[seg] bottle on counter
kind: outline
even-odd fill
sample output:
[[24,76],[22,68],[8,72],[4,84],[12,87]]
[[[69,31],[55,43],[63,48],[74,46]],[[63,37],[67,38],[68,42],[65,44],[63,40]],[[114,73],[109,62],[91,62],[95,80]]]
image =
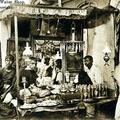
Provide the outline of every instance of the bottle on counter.
[[87,87],[88,97],[89,100],[91,97],[91,86],[90,83]]
[[83,100],[84,95],[83,94],[83,90],[84,86],[83,85],[79,85],[80,97],[81,100]]
[[84,85],[83,90],[84,99],[87,99],[88,96],[87,85]]
[[95,85],[94,88],[94,97],[98,97],[99,92],[98,94],[99,91],[98,90],[98,85]]

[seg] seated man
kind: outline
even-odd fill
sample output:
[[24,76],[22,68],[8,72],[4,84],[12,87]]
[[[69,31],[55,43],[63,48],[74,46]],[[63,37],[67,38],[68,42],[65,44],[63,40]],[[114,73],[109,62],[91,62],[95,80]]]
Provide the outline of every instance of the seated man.
[[102,84],[103,82],[102,74],[98,66],[94,65],[93,62],[93,57],[89,55],[85,56],[84,58],[85,72],[87,72],[88,75],[94,85],[98,84]]
[[38,84],[36,85],[41,86],[52,86],[53,83],[52,78],[52,71],[53,73],[52,63],[49,57],[45,57],[44,61],[45,59],[44,64],[44,68],[42,65],[43,69],[42,67],[41,72],[42,74],[38,76],[42,76],[38,78],[37,81]]
[[46,56],[48,57],[45,56],[43,60],[43,65],[42,63],[39,67],[39,71],[38,75],[40,79],[43,77],[46,70],[49,66],[50,57]]
[[38,77],[36,71],[37,73],[36,69],[36,65],[37,63],[36,58],[32,57],[30,57],[30,61],[31,59],[29,66],[30,70],[25,70],[27,69],[23,68],[20,70],[20,87],[23,87],[23,85],[22,81],[23,83],[22,78],[26,78],[26,88],[30,86],[31,84],[35,84],[36,82],[36,78]]
[[16,71],[14,67],[13,66],[14,61],[14,57],[10,54],[6,56],[5,59],[5,67],[0,70],[0,86],[1,92],[0,90],[1,100],[0,109],[1,113],[1,115],[3,110],[3,114],[6,115],[10,115],[13,110],[13,108],[10,103],[11,103],[13,98],[16,98],[15,89],[16,86],[15,85]]
[[14,67],[12,66],[14,62],[14,57],[11,55],[7,55],[5,58],[5,62],[6,64],[4,68],[0,71],[1,85],[1,89],[2,87],[4,88],[0,91],[2,92],[1,99],[2,99],[4,103],[8,103],[12,100],[13,96],[12,95],[13,91],[12,91],[15,84],[15,77],[16,71]]
[[[26,89],[25,88],[26,92],[26,97],[27,95],[30,96],[31,94],[31,93],[29,89],[29,88],[31,85],[35,85],[36,87],[36,80],[38,76],[37,75],[37,68],[36,67],[37,63],[36,58],[32,57],[30,57],[30,62],[29,66],[30,70],[25,70],[27,69],[23,68],[20,70],[20,82],[19,80],[20,88],[20,99],[23,99],[24,93],[24,86]],[[25,87],[24,85],[25,83]]]
[[57,59],[55,62],[56,71],[56,75],[54,80],[54,84],[59,84],[63,83],[63,79],[62,68],[62,60],[61,59]]

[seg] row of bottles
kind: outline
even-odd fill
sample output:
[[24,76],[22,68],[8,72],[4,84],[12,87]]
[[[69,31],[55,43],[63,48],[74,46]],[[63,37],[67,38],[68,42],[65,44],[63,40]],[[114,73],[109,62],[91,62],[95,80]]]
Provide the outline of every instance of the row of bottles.
[[108,89],[106,85],[102,84],[98,84],[96,85],[81,85],[77,86],[77,90],[79,88],[80,95],[81,99],[88,99],[100,97],[100,98],[103,97],[107,96]]
[[65,93],[63,94],[67,93],[71,93],[69,94],[73,95],[71,94],[75,94],[79,95],[79,96],[81,100],[86,99],[98,98],[107,97],[108,95],[108,89],[107,85],[102,84],[92,85],[78,85],[74,86],[76,85],[69,83],[68,84],[64,84],[61,88],[61,93]]

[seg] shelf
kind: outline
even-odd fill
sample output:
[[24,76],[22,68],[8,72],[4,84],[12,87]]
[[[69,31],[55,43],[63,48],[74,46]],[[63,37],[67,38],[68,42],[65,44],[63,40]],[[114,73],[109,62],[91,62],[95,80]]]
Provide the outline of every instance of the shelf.
[[35,35],[34,34],[33,39],[38,40],[49,40],[62,41],[66,39],[63,37],[55,36],[45,35],[41,35],[37,36]]

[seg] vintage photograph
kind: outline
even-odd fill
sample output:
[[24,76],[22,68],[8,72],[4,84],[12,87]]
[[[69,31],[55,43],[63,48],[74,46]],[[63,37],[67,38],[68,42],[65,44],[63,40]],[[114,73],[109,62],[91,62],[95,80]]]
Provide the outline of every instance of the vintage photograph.
[[120,0],[0,0],[0,120],[120,120],[120,98],[119,94],[120,78],[120,4]]

